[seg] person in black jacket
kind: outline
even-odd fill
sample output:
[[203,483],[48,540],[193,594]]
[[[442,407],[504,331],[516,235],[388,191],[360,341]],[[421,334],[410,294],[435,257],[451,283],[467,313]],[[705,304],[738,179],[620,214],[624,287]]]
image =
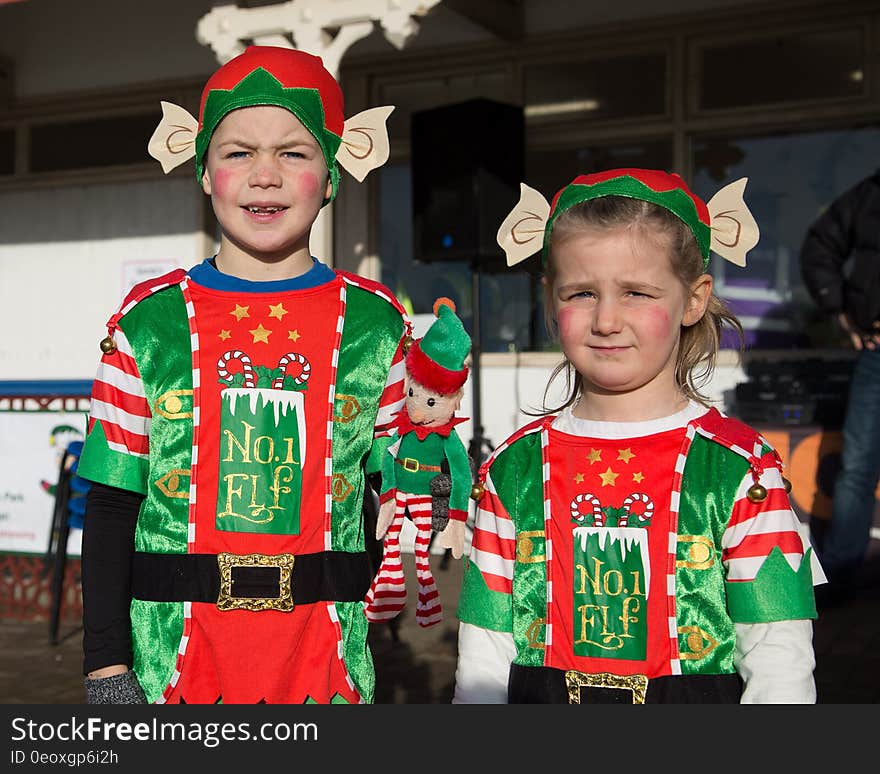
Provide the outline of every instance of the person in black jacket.
[[828,575],[830,591],[838,597],[848,592],[867,551],[875,509],[875,493],[880,475],[880,174],[880,169],[840,195],[808,229],[801,251],[801,270],[808,291],[821,310],[834,317],[858,353],[851,381],[843,430],[842,468],[835,482],[832,517],[819,551],[823,567]]

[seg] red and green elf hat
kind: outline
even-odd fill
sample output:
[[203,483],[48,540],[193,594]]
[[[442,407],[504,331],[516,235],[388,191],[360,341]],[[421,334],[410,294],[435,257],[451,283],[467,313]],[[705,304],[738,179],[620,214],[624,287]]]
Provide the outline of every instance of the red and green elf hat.
[[465,383],[470,369],[464,365],[471,348],[471,340],[459,318],[455,313],[455,303],[450,299],[442,297],[435,301],[433,311],[437,318],[422,338],[413,342],[406,355],[406,368],[413,380],[433,391],[443,395],[454,393]]
[[241,54],[220,67],[207,82],[202,93],[199,116],[199,129],[196,139],[196,177],[201,180],[203,172],[203,159],[213,133],[224,116],[234,109],[262,105],[273,105],[289,109],[314,137],[321,149],[331,177],[332,191],[331,200],[336,196],[339,179],[339,171],[335,157],[341,141],[344,123],[343,95],[337,81],[324,67],[320,58],[299,50],[269,46],[250,46]]
[[579,203],[607,196],[621,196],[648,201],[669,210],[685,223],[693,232],[704,260],[704,268],[708,266],[711,236],[709,211],[705,203],[691,191],[679,175],[662,171],[636,168],[620,168],[577,177],[555,195],[545,230],[543,254],[545,262],[552,227],[559,215]]

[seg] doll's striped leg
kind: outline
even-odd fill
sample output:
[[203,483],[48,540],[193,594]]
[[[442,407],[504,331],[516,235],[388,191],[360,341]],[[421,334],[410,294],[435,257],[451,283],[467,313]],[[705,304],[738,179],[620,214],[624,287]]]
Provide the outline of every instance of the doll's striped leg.
[[432,505],[430,496],[409,495],[407,502],[409,511],[417,531],[414,547],[414,554],[418,583],[418,601],[416,613],[416,621],[424,627],[438,623],[443,619],[439,595],[429,562],[429,551],[431,536]]
[[383,539],[383,556],[381,564],[365,599],[365,613],[368,620],[372,622],[387,621],[397,616],[404,607],[406,599],[406,590],[400,550],[400,534],[404,520],[405,502],[402,494],[398,492],[395,499],[395,512],[394,517]]

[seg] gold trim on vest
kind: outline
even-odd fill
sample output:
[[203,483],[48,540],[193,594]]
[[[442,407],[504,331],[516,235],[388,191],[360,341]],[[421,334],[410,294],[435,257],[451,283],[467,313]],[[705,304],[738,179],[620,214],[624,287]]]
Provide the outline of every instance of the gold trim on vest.
[[333,473],[331,481],[331,495],[334,502],[342,502],[350,495],[353,490],[352,486],[343,473]]
[[537,563],[545,561],[545,554],[534,554],[535,546],[533,538],[545,539],[545,533],[542,529],[536,531],[523,531],[518,534],[517,539],[517,544],[516,561],[523,563]]
[[687,646],[687,651],[680,650],[679,658],[682,660],[698,660],[704,658],[712,652],[718,645],[718,641],[698,626],[680,626],[677,631],[680,637],[684,637],[684,641]]
[[[189,389],[173,389],[165,392],[155,401],[154,410],[162,416],[170,420],[175,420],[191,418],[193,416],[192,407],[192,401],[182,401],[180,397],[187,397],[191,398],[193,394],[193,390]],[[185,403],[189,403],[189,411],[183,411]]]
[[334,407],[333,421],[346,424],[352,422],[359,416],[362,410],[359,402],[356,397],[337,393],[334,400],[342,402],[337,412]]
[[713,566],[715,562],[715,552],[713,543],[707,536],[679,535],[677,539],[679,543],[691,543],[687,548],[687,559],[677,559],[676,564],[676,568],[686,568],[700,570],[704,570]]
[[546,623],[546,618],[542,617],[533,620],[526,630],[525,635],[529,648],[540,649],[545,649],[545,643],[537,638],[540,636],[540,630]]
[[182,477],[190,478],[192,472],[188,469],[175,468],[168,471],[161,477],[154,482],[156,487],[167,497],[172,498],[188,498],[190,485],[188,479],[185,483],[181,481]]

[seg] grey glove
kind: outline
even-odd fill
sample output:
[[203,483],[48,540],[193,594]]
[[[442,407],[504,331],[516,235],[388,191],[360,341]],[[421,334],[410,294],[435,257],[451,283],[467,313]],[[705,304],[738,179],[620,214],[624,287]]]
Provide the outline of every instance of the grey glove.
[[144,692],[134,672],[128,671],[122,674],[93,679],[86,677],[84,681],[87,704],[146,704],[147,702]]
[[449,501],[449,497],[451,490],[451,475],[444,473],[439,473],[431,479],[429,486],[432,499],[432,530],[436,532],[441,532],[447,525],[448,521]]

